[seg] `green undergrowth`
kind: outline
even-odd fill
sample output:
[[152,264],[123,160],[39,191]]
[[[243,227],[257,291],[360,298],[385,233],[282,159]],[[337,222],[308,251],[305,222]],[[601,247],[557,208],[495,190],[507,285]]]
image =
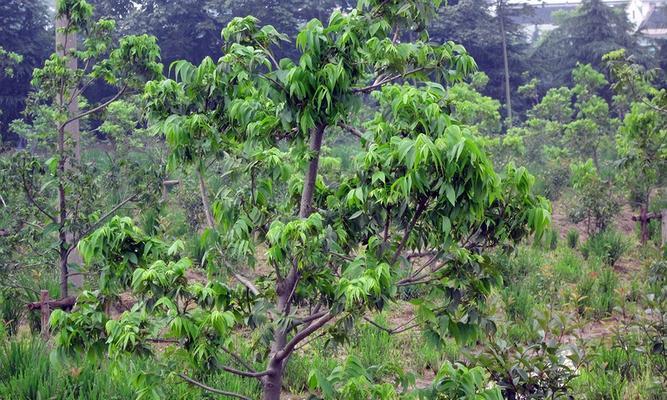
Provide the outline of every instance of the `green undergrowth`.
[[[573,245],[572,240],[561,240],[554,249],[545,244],[520,246],[512,256],[498,256],[497,261],[502,272],[503,285],[494,289],[487,302],[496,327],[472,343],[460,344],[451,339],[438,347],[429,341],[416,329],[392,335],[379,327],[390,329],[410,322],[412,307],[407,300],[393,305],[385,313],[367,316],[374,322],[364,321],[354,328],[355,334],[338,343],[327,334],[308,342],[292,355],[286,367],[283,389],[299,399],[392,399],[445,398],[430,385],[434,377],[456,389],[460,379],[475,379],[495,383],[504,398],[605,399],[663,399],[667,370],[664,327],[658,318],[665,313],[667,265],[654,250],[623,246],[616,248],[618,235],[612,233]],[[0,339],[0,399],[122,399],[149,398],[190,399],[215,398],[213,394],[188,384],[177,376],[178,366],[170,373],[140,358],[53,357],[44,341],[18,332],[11,311],[12,296],[3,292],[0,309],[4,311]],[[259,382],[213,369],[188,373],[210,387],[240,393],[255,400],[261,393]],[[244,357],[250,357],[252,341],[240,334],[232,345]],[[236,365],[223,353],[218,365]],[[631,274],[614,266],[622,257],[624,268],[633,268]],[[510,389],[503,378],[511,375],[515,386]]]

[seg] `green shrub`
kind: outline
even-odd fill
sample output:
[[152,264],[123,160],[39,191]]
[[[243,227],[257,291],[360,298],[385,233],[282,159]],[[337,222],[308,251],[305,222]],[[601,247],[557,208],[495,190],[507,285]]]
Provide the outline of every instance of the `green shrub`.
[[508,318],[513,321],[527,321],[532,317],[535,304],[535,300],[530,291],[522,287],[511,287],[505,289],[503,292],[503,300],[505,304],[505,308]]
[[577,311],[580,315],[584,315],[591,307],[594,296],[593,291],[596,285],[597,273],[590,271],[585,274],[582,277],[578,282],[576,286],[576,291],[578,300],[577,303]]
[[0,324],[6,332],[6,334],[12,336],[17,332],[22,316],[22,312],[25,308],[25,304],[21,300],[16,290],[12,289],[0,289]]
[[623,400],[623,392],[626,383],[621,374],[615,371],[608,371],[595,369],[594,371],[582,370],[580,376],[576,378],[573,382],[576,392],[580,394],[581,398],[588,399]]
[[[49,356],[49,350],[41,339],[33,338],[26,340],[14,340],[0,345],[0,399],[47,399],[70,400],[106,399],[111,400],[131,400],[137,398],[131,368],[125,364],[110,364],[106,361],[100,361],[90,357],[56,358],[52,361]],[[130,365],[142,362],[135,359]],[[170,394],[165,398],[176,398]],[[202,397],[189,397],[193,399]]]
[[572,250],[563,249],[560,256],[554,265],[554,274],[560,279],[572,283],[578,281],[582,274],[582,260]]
[[288,391],[294,394],[306,392],[308,388],[308,378],[311,371],[315,369],[327,375],[330,374],[337,365],[336,360],[331,357],[324,357],[320,349],[314,346],[308,349],[306,354],[294,354],[290,359],[286,367],[285,374],[283,378],[283,384]]
[[618,285],[618,279],[614,271],[610,268],[604,268],[599,275],[596,283],[595,294],[593,298],[593,307],[595,315],[599,317],[609,315],[612,311],[616,302],[616,289]]
[[591,236],[582,248],[581,251],[585,258],[596,257],[609,266],[614,266],[628,248],[628,244],[619,232],[608,230],[592,236]]
[[569,248],[574,249],[577,247],[579,239],[579,231],[575,229],[569,229],[567,233],[566,240],[567,238],[567,243]]
[[652,263],[649,268],[647,274],[649,291],[657,297],[663,297],[667,292],[667,270],[667,260],[659,260]]
[[[366,324],[360,327],[358,337],[353,343],[354,347],[350,351],[357,355],[362,364],[369,366],[378,366],[387,363],[390,359],[393,349],[395,348],[393,338],[389,333],[370,324]],[[387,322],[383,315],[380,314],[376,316],[374,321],[381,326],[387,326]]]
[[421,399],[465,399],[502,400],[502,395],[500,389],[496,384],[492,382],[488,374],[480,367],[468,368],[461,364],[452,365],[449,361],[446,361],[437,373],[433,383],[429,388],[421,390],[419,394]]
[[541,250],[537,248],[527,247],[520,247],[515,256],[499,256],[499,265],[504,281],[509,285],[521,282],[525,286],[527,277],[537,277],[542,269],[544,257]]

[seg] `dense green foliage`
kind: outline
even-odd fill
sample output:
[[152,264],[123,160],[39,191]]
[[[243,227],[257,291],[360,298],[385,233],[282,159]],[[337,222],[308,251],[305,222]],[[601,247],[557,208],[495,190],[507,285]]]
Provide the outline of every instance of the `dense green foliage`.
[[[662,72],[640,57],[621,17],[596,1],[586,2],[539,42],[531,60],[509,5],[468,1],[446,4],[431,0],[362,0],[355,4],[335,2],[240,2],[230,9],[226,1],[56,1],[56,52],[31,68],[31,90],[12,129],[29,147],[2,150],[0,165],[0,398],[141,399],[224,397],[273,400],[286,397],[317,399],[659,399],[667,380],[667,267],[660,229],[667,165],[667,90],[661,87]],[[3,78],[20,87],[21,71],[35,60],[28,49],[3,45],[0,60]],[[51,297],[48,326],[42,326],[40,290]],[[509,94],[517,92],[521,112],[508,122]],[[584,31],[595,49],[568,47]],[[23,7],[11,15],[46,15],[46,10]],[[595,17],[603,25],[575,29],[582,19]],[[545,81],[546,69],[559,66],[565,74]],[[503,50],[514,69],[505,72]]]

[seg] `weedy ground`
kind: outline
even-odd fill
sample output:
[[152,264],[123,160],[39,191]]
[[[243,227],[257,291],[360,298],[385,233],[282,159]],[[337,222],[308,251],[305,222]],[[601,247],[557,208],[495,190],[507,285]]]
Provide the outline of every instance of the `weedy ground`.
[[[521,399],[521,385],[543,385],[561,395],[577,399],[665,399],[667,364],[664,353],[664,322],[658,318],[664,312],[656,298],[665,282],[665,269],[655,271],[660,254],[655,245],[639,246],[633,225],[626,222],[627,213],[621,213],[614,231],[601,238],[588,238],[580,227],[569,225],[556,208],[554,215],[553,234],[539,242],[522,244],[512,257],[498,256],[504,278],[503,286],[495,289],[488,302],[497,330],[470,343],[457,343],[450,339],[443,345],[432,344],[417,328],[393,335],[375,326],[395,327],[408,324],[415,318],[410,293],[405,291],[402,301],[391,306],[388,312],[366,316],[377,324],[364,323],[347,343],[334,345],[322,336],[309,342],[290,358],[284,382],[284,399],[307,399],[319,393],[308,384],[314,370],[326,377],[351,357],[364,367],[369,381],[418,388],[429,387],[436,372],[445,361],[483,366],[490,379],[507,375],[514,367],[526,372],[525,381],[518,375],[515,383]],[[1,310],[8,323],[3,327],[0,337],[0,399],[132,399],[138,397],[134,385],[141,380],[154,380],[168,398],[189,399],[214,398],[209,394],[187,385],[175,377],[138,373],[152,368],[149,360],[134,358],[115,362],[91,357],[78,356],[65,363],[49,359],[49,344],[31,335],[29,327],[35,327],[34,316],[18,324],[11,322],[13,300],[4,298]],[[213,373],[204,379],[208,385],[241,393],[252,398],[258,398],[260,389],[255,381],[224,373]],[[547,360],[536,351],[526,350],[546,343],[565,355],[577,352],[582,356],[576,363],[565,356],[557,362]],[[206,279],[204,274],[194,273],[188,278],[198,280]],[[492,354],[504,364],[492,361]],[[537,384],[534,377],[543,377]]]

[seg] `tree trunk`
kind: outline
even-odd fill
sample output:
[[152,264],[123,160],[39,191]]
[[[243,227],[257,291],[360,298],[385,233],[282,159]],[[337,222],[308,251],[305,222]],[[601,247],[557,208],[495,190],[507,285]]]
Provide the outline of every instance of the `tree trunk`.
[[314,194],[314,189],[317,177],[320,153],[325,127],[323,124],[314,128],[311,132],[309,149],[311,158],[304,179],[304,186],[301,198],[299,214],[299,217],[306,218],[310,215],[312,208],[312,202]]
[[[263,400],[280,400],[284,367],[289,357],[279,357],[279,353],[286,347],[288,332],[279,328],[274,331],[269,357],[268,368],[269,374],[263,378]],[[322,143],[326,126],[322,124],[311,130],[309,150],[311,158],[304,178],[304,184],[300,203],[299,218],[306,218],[312,213],[312,204],[319,165],[319,160]],[[300,277],[295,262],[288,275],[281,281],[277,283],[276,291],[278,295],[277,310],[283,314],[288,314],[292,295]]]
[[502,46],[503,53],[504,75],[504,80],[508,126],[511,128],[513,124],[512,106],[511,103],[511,92],[509,70],[507,48],[506,34],[504,24],[503,0],[498,0],[497,13],[497,17],[499,18],[501,34]]
[[[58,173],[59,245],[60,283],[61,297],[66,297],[68,293],[68,257],[81,258],[75,251],[68,251],[72,234],[67,232],[65,225],[67,215],[66,196],[64,184],[66,167],[68,163],[68,156],[65,145],[67,136],[71,137],[74,143],[74,156],[78,163],[81,159],[80,127],[77,119],[58,129],[57,150],[59,158]],[[78,67],[76,58],[69,54],[77,48],[77,36],[75,32],[64,32],[71,25],[67,15],[56,18],[56,35],[55,40],[56,54],[61,57],[68,57],[67,67],[75,71]],[[67,109],[66,115],[68,119],[76,116],[79,112],[78,99],[73,93],[68,93],[64,83],[56,100],[58,106]]]
[[196,171],[199,184],[200,194],[207,224],[208,227],[212,229],[215,227],[215,221],[212,212],[207,188],[206,183],[204,179],[202,168],[198,167]]

